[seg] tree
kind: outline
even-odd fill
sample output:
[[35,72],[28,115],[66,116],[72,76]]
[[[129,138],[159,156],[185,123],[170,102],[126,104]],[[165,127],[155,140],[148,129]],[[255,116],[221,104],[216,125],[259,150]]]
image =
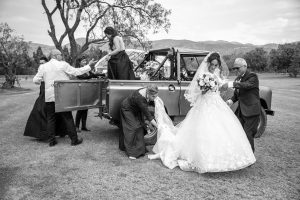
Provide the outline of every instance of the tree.
[[293,77],[297,77],[297,76],[300,72],[300,42],[296,44],[295,47],[294,53],[292,59],[291,58],[291,63],[288,69],[289,74]]
[[246,53],[244,56],[244,57],[247,62],[248,67],[252,69],[252,70],[259,71],[265,71],[265,70],[267,66],[267,52],[262,48],[255,48],[255,49],[251,51]]
[[72,60],[70,55],[69,50],[67,47],[68,46],[64,46],[63,50],[62,54],[63,53],[64,60],[67,62],[71,64]]
[[33,52],[33,57],[36,63],[39,64],[39,59],[43,56],[45,56],[43,52],[41,47],[39,45],[36,51],[37,52]]
[[15,83],[18,82],[16,75],[17,74],[19,69],[23,69],[28,66],[29,62],[30,64],[30,59],[28,55],[28,49],[29,47],[27,43],[23,41],[23,38],[19,36],[14,36],[13,33],[13,29],[11,29],[7,23],[1,23],[0,26],[0,63],[2,68],[4,68],[5,81],[2,86],[2,87],[6,88],[10,88],[14,87]]
[[[103,0],[55,0],[55,6],[50,10],[46,4],[45,0],[41,0],[44,9],[50,26],[48,33],[57,49],[63,52],[62,43],[66,36],[70,43],[70,53],[72,64],[74,65],[78,57],[86,51],[91,44],[96,43],[100,44],[106,42],[103,34],[100,35],[95,33],[103,33],[103,28],[109,25],[115,27],[124,38],[124,41],[128,42],[137,41],[142,45],[146,45],[146,35],[149,31],[153,31],[155,33],[162,28],[166,31],[168,31],[170,24],[168,17],[172,11],[164,9],[159,3],[156,3],[152,0]],[[84,44],[78,49],[78,45],[75,39],[75,33],[80,23],[83,23],[83,25],[87,30]],[[53,17],[55,13],[59,14],[61,20],[65,29],[63,33],[58,38],[56,31]]]
[[[233,66],[235,59],[240,57],[240,58],[244,57],[243,53],[233,53],[229,55],[226,55],[222,56],[222,57],[227,65],[229,69],[231,69]],[[232,73],[234,72],[230,71],[230,74],[234,74]]]
[[279,59],[278,52],[276,49],[272,49],[269,53],[268,60],[268,68],[270,72],[270,70],[275,71],[279,70],[278,69],[279,63],[280,63]]
[[285,70],[283,71],[288,72],[288,68],[291,64],[292,56],[293,58],[295,48],[294,44],[290,43],[286,43],[288,44],[279,45],[278,48],[278,58],[277,58],[279,62],[278,67],[279,70]]
[[89,58],[91,59],[98,60],[100,59],[107,54],[107,52],[100,49],[100,47],[94,46],[92,46],[88,51]]

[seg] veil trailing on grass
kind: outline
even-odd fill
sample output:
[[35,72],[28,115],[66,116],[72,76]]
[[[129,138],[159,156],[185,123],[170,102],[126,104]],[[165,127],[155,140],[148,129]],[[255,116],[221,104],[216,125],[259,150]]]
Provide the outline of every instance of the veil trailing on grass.
[[171,169],[175,168],[178,164],[176,160],[177,160],[178,155],[175,150],[173,144],[178,127],[174,126],[172,121],[165,111],[164,104],[161,98],[157,97],[156,96],[155,103],[155,117],[158,126],[157,141],[153,148],[153,152],[156,153],[152,155],[148,155],[149,160],[150,159],[156,159],[160,158],[164,164],[165,165]]
[[[188,101],[189,101],[191,106],[193,106],[198,98],[201,98],[202,94],[202,91],[201,91],[197,80],[202,74],[209,73],[209,71],[208,69],[210,64],[208,61],[209,56],[213,53],[215,53],[216,52],[211,52],[206,56],[198,68],[196,73],[195,74],[184,95],[187,100]],[[218,78],[219,80],[217,81],[223,83],[229,74],[228,66],[227,65],[220,55],[221,64],[220,68],[215,70],[214,75],[216,75]]]

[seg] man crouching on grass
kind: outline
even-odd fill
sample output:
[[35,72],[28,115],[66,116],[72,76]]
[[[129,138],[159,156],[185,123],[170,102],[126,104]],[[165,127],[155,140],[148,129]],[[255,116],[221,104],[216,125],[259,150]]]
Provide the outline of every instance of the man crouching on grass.
[[[75,68],[71,66],[66,62],[62,60],[62,56],[60,51],[56,50],[51,52],[53,58],[48,62],[40,66],[37,73],[33,79],[33,83],[40,84],[41,80],[45,82],[45,100],[46,104],[47,126],[47,133],[49,137],[49,146],[53,146],[57,144],[55,137],[55,128],[56,124],[55,111],[54,81],[59,80],[68,80],[70,79],[68,75],[78,76],[88,72],[94,68],[95,61],[91,60],[88,65],[80,68]],[[63,112],[59,113],[60,116],[67,129],[67,132],[71,140],[71,144],[72,146],[76,145],[81,144],[83,140],[82,138],[78,138],[73,118],[71,111]]]

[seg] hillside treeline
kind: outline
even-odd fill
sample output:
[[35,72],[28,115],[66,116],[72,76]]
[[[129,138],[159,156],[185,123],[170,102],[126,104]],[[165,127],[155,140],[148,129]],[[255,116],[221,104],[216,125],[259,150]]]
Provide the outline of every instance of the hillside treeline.
[[269,72],[288,73],[292,77],[296,77],[300,72],[300,42],[295,43],[288,43],[279,45],[277,49],[272,49],[269,53],[262,48],[257,48],[248,52],[244,53],[225,55],[223,57],[229,68],[231,68],[236,57],[240,57],[244,58],[247,62],[249,68],[254,71],[259,72]]

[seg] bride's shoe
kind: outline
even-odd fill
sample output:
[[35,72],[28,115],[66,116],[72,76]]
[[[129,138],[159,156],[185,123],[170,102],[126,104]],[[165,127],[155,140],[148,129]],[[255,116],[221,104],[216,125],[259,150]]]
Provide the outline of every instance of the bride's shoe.
[[135,160],[137,158],[135,157],[129,156],[129,159]]

